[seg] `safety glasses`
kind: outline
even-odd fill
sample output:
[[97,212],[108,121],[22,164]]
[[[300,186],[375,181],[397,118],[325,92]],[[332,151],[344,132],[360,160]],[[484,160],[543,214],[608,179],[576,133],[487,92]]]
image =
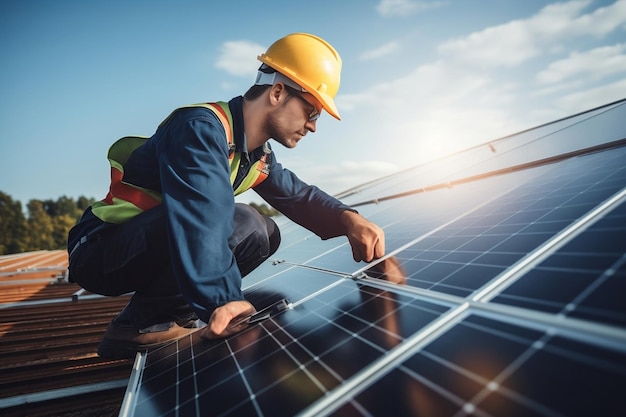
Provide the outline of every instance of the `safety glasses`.
[[322,109],[317,107],[314,103],[308,100],[302,93],[295,91],[294,91],[296,96],[306,103],[308,105],[313,107],[313,109],[308,115],[308,121],[311,122],[316,121],[321,115],[321,111]]

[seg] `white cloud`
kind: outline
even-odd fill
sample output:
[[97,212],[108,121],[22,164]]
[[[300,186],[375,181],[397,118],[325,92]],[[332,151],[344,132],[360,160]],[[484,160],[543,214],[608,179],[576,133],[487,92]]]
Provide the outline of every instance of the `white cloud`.
[[473,33],[466,37],[445,42],[437,48],[442,55],[462,61],[489,67],[494,66],[514,66],[538,54],[539,51],[525,23],[521,21],[514,21],[504,25],[488,28],[480,32]]
[[220,48],[220,52],[215,65],[218,68],[225,70],[230,74],[238,76],[254,77],[260,64],[256,59],[257,56],[265,51],[265,47],[249,41],[240,40],[242,41],[232,41],[224,42]]
[[305,179],[309,177],[315,178],[315,184],[319,186],[327,192],[334,194],[344,191],[352,187],[356,184],[361,184],[396,172],[399,170],[398,166],[394,163],[373,160],[353,161],[343,160],[337,164],[321,165],[298,165],[298,175]]
[[[598,36],[602,36],[607,34],[626,23],[626,0],[618,0],[614,3],[606,7],[602,7],[597,9],[591,13],[578,17],[567,23],[566,33],[573,35],[584,36],[589,35]],[[588,2],[582,2],[587,4]]]
[[393,16],[404,16],[425,11],[431,9],[438,8],[447,5],[447,2],[441,1],[433,1],[429,2],[425,1],[403,0],[381,0],[376,9],[382,16],[390,17]]
[[626,44],[618,44],[616,45],[599,47],[585,52],[581,52],[575,51],[570,53],[568,57],[551,63],[546,69],[538,73],[536,77],[538,82],[545,84],[557,83],[562,81],[580,77],[588,77],[592,79],[599,79],[605,76],[622,72],[626,72]]
[[360,137],[384,138],[382,146],[377,150],[380,159],[397,161],[400,167],[408,167],[512,132],[527,126],[528,121],[522,120],[510,110],[515,101],[514,93],[517,85],[495,82],[477,73],[471,73],[460,67],[439,61],[418,68],[403,78],[373,86],[360,94],[340,96],[337,102],[348,120],[351,111],[365,119],[379,121],[369,125],[369,131]]
[[543,8],[535,15],[527,19],[516,20],[476,32],[464,37],[448,41],[439,46],[439,51],[443,56],[484,67],[504,67],[517,65],[544,52],[557,51],[562,48],[559,42],[572,40],[584,36],[603,36],[626,23],[626,0],[618,0],[610,6],[599,8],[590,13],[581,16],[581,12],[592,2],[586,0],[552,4]]
[[580,103],[586,103],[584,110],[612,102],[620,100],[625,98],[624,92],[626,91],[626,78],[612,83],[580,91],[576,91],[564,96],[557,100],[558,106],[572,114],[581,110]]
[[483,93],[490,80],[479,73],[475,74],[465,69],[443,61],[439,61],[420,66],[404,77],[391,81],[375,85],[360,94],[344,95],[338,98],[341,103],[341,107],[348,110],[361,106],[374,106],[385,114],[389,112],[390,116],[402,111],[404,106],[408,103],[414,103],[407,109],[422,110],[427,110],[429,106],[456,102],[468,96],[477,95],[472,101],[475,105],[480,104],[488,93]]
[[532,92],[531,95],[536,97],[560,94],[564,92],[573,91],[581,88],[583,84],[583,80],[579,78],[578,80],[567,82],[561,82],[547,85],[547,86],[539,89]]
[[[354,94],[340,94],[336,100],[344,119],[329,132],[321,127],[315,137],[315,146],[327,146],[334,151],[328,153],[323,166],[288,154],[280,158],[286,166],[297,167],[299,175],[333,194],[353,186],[479,144],[615,100],[625,91],[624,81],[615,83],[607,88],[589,89],[589,79],[599,73],[609,74],[617,56],[620,63],[626,46],[621,44],[606,48],[599,46],[580,54],[597,62],[584,64],[572,53],[568,58],[563,51],[573,50],[566,41],[577,40],[581,34],[604,33],[615,28],[615,22],[621,19],[608,19],[608,10],[620,14],[617,4],[582,15],[583,9],[592,3],[585,1],[572,1],[546,7],[530,18],[488,28],[459,39],[442,43],[440,60],[418,66],[401,78],[377,77],[385,81]],[[492,72],[470,65],[459,65],[459,59],[491,60],[500,66],[521,64],[529,58],[544,54],[562,54],[552,67],[537,60],[531,66],[512,69],[495,68]],[[392,42],[362,54],[361,59],[374,59],[393,52],[398,46]],[[538,92],[531,76],[539,64],[544,70],[542,77],[554,80],[551,84],[543,83],[544,89]],[[369,160],[374,152],[378,161],[393,161],[392,165]],[[594,32],[592,21],[604,28]],[[345,162],[345,158],[360,161],[370,162]]]
[[363,61],[378,59],[382,57],[390,55],[399,50],[399,44],[396,42],[389,42],[377,48],[366,51],[359,55],[359,59]]

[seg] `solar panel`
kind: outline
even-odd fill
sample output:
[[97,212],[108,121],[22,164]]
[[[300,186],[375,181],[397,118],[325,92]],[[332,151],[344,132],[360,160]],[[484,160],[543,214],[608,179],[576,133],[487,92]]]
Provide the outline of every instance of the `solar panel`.
[[370,265],[354,263],[346,239],[320,240],[301,228],[280,218],[283,242],[273,261],[265,263],[244,280],[244,294],[259,309],[284,302],[287,308],[225,340],[202,340],[197,333],[137,358],[121,414],[135,416],[180,416],[199,415],[234,416],[381,416],[398,415],[485,416],[546,415],[617,415],[626,408],[626,399],[620,392],[626,384],[626,163],[626,106],[623,101],[510,136],[348,191],[343,198],[386,231],[388,257]]
[[[512,174],[504,178],[498,178],[502,183],[515,184],[512,190],[484,203],[479,202],[486,195],[470,185],[468,197],[459,200],[458,207],[464,204],[476,206],[461,217],[451,221],[429,234],[419,236],[415,241],[396,253],[407,271],[409,285],[466,297],[501,274],[510,267],[555,237],[578,219],[621,189],[626,182],[626,149],[622,148],[564,161],[550,167],[542,167],[541,175],[525,176],[526,182]],[[408,207],[423,207],[419,200],[433,197],[420,193]],[[623,230],[616,228],[604,233],[614,233],[616,239]],[[489,189],[497,190],[498,185],[491,182]],[[402,227],[406,229],[407,223],[402,221]]]
[[470,313],[444,333],[401,361],[370,385],[359,387],[353,399],[344,402],[329,415],[414,415],[443,416],[466,415],[520,416],[541,415],[564,416],[587,415],[615,415],[624,410],[625,402],[620,392],[625,377],[624,354],[551,333],[547,330],[510,323],[499,318]]
[[626,294],[626,218],[626,201],[622,192],[619,204],[608,213],[563,246],[533,267],[508,287],[492,299],[492,301],[557,314],[580,318],[596,322],[626,327],[626,304],[623,299]]

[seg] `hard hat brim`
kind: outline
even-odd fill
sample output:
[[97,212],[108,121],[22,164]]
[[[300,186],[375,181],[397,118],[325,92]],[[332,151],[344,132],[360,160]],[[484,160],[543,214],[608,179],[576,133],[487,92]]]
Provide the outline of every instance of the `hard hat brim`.
[[[263,54],[257,57],[257,59],[273,69],[282,76],[287,78],[300,87],[303,91],[311,94],[321,103],[324,110],[337,120],[341,120],[339,113],[333,98],[328,94],[321,92],[310,86],[297,77],[291,76],[288,71],[281,71],[282,68],[274,63]],[[258,76],[257,81],[258,83]]]
[[326,94],[315,91],[310,91],[306,90],[318,99],[322,105],[325,110],[333,117],[338,120],[341,120],[338,110],[332,97]]

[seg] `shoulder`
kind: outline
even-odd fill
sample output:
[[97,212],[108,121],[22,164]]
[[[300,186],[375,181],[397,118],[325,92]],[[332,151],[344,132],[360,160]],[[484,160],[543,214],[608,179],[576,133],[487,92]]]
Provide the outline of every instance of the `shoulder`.
[[187,120],[200,119],[205,118],[211,120],[219,120],[216,114],[206,106],[198,105],[191,105],[189,106],[185,106],[175,109],[172,113],[168,118],[175,118],[179,120]]
[[158,127],[157,132],[174,134],[189,129],[204,129],[200,126],[204,125],[208,128],[216,133],[223,133],[224,128],[217,115],[207,107],[191,105],[178,108],[173,111],[162,121]]

